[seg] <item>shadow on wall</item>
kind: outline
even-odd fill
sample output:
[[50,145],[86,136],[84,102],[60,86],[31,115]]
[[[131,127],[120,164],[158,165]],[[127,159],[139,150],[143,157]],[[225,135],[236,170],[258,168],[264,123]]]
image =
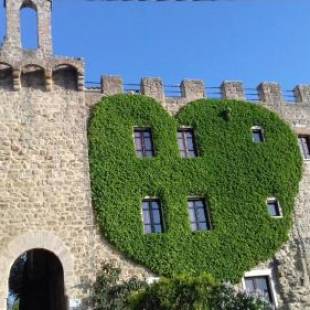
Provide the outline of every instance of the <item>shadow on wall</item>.
[[[47,78],[46,70],[42,67],[38,65],[32,64],[26,65],[22,68],[21,73],[18,69],[14,71],[12,66],[6,63],[0,63],[0,89],[13,90],[14,88],[14,83],[17,79],[18,84],[19,82],[23,88],[29,88],[36,89],[44,91],[47,90]],[[53,85],[54,89],[58,90],[62,89],[76,91],[78,90],[78,71],[74,66],[66,64],[62,64],[55,67],[52,73],[52,77]]]

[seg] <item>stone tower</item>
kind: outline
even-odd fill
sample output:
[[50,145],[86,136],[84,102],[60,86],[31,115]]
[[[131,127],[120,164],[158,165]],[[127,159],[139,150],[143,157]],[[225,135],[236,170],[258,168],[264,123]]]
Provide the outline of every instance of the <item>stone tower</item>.
[[[57,258],[63,271],[66,306],[72,304],[79,307],[87,307],[85,299],[89,294],[89,288],[95,276],[95,232],[90,197],[88,170],[86,129],[87,111],[84,98],[84,63],[79,59],[61,57],[55,58],[52,52],[51,23],[51,14],[52,4],[51,0],[5,0],[7,20],[7,33],[0,54],[0,129],[1,133],[0,160],[0,173],[1,177],[0,192],[0,272],[1,276],[0,287],[0,310],[6,309],[9,290],[9,277],[12,266],[18,257],[28,251],[45,250],[46,254],[31,253],[34,262],[42,255],[39,265],[47,258],[49,252]],[[24,50],[21,45],[20,10],[26,7],[36,10],[38,18],[38,48],[34,50]],[[41,304],[41,309],[48,308]],[[36,309],[40,306],[32,306]]]

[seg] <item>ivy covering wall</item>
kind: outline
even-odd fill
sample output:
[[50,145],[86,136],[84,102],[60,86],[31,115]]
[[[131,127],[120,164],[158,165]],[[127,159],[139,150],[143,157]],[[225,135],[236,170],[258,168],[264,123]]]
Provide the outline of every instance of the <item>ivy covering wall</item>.
[[[198,100],[185,106],[174,119],[153,99],[139,95],[117,95],[104,98],[94,109],[89,126],[89,140],[92,195],[99,225],[103,234],[111,243],[128,257],[142,264],[158,274],[168,276],[180,274],[198,275],[204,272],[208,272],[218,279],[237,281],[245,271],[272,256],[288,237],[288,232],[291,225],[294,201],[301,175],[302,162],[295,136],[287,125],[275,114],[260,106],[243,102],[224,100]],[[144,234],[141,210],[142,199],[147,196],[159,197],[162,206],[165,229],[163,234]],[[191,232],[187,204],[188,197],[192,195],[204,198],[208,202],[213,229],[208,231]],[[133,138],[133,128],[135,127],[151,127],[156,156],[152,158],[141,159],[136,156]],[[193,128],[197,142],[199,157],[191,159],[180,158],[176,137],[177,127],[188,126]],[[266,201],[267,197],[276,197],[281,205],[283,218],[273,218],[267,213]],[[252,143],[251,126],[261,126],[265,139],[263,143]]]

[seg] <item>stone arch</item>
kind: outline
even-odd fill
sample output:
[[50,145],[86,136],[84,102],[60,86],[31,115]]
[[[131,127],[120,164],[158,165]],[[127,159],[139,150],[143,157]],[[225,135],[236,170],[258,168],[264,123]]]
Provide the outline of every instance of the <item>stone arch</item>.
[[6,299],[8,295],[8,285],[11,269],[17,258],[27,251],[34,249],[44,249],[54,254],[62,264],[64,275],[65,290],[67,294],[74,285],[74,260],[72,255],[62,240],[51,232],[43,231],[37,232],[28,232],[18,236],[15,238],[8,244],[6,249],[2,251],[6,255],[0,256],[0,271],[1,277],[5,281],[1,281],[0,292],[0,309],[5,309]]
[[77,90],[78,88],[78,80],[79,72],[78,68],[71,64],[67,64],[65,63],[63,64],[59,64],[54,67],[53,72],[53,83],[54,87],[63,88],[63,89],[72,90]]
[[37,11],[37,7],[35,3],[31,0],[24,0],[20,5],[20,9],[26,8],[30,8],[36,11]]
[[13,67],[9,64],[4,62],[0,62],[0,88],[11,89],[13,88]]
[[35,64],[28,64],[24,66],[23,65],[21,72],[21,86],[24,87],[29,87],[31,88],[45,90],[46,83],[45,78],[45,70],[42,66]]

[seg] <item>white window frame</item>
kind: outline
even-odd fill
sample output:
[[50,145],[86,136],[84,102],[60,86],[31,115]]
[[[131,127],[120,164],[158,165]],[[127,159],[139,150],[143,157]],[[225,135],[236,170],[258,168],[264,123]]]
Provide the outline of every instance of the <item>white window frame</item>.
[[272,270],[270,269],[256,269],[245,273],[243,278],[242,279],[242,285],[245,292],[246,292],[246,289],[245,278],[252,277],[267,277],[269,282],[270,293],[272,300],[273,304],[272,305],[276,310],[278,307],[278,302],[275,289],[275,285],[272,274]]
[[[279,214],[278,216],[274,216],[268,215],[271,217],[276,219],[279,218],[283,218],[283,214],[281,206],[279,200],[275,197],[268,197],[266,201],[266,207],[268,208],[268,202],[276,201],[278,206]],[[267,210],[268,213],[268,209]]]

